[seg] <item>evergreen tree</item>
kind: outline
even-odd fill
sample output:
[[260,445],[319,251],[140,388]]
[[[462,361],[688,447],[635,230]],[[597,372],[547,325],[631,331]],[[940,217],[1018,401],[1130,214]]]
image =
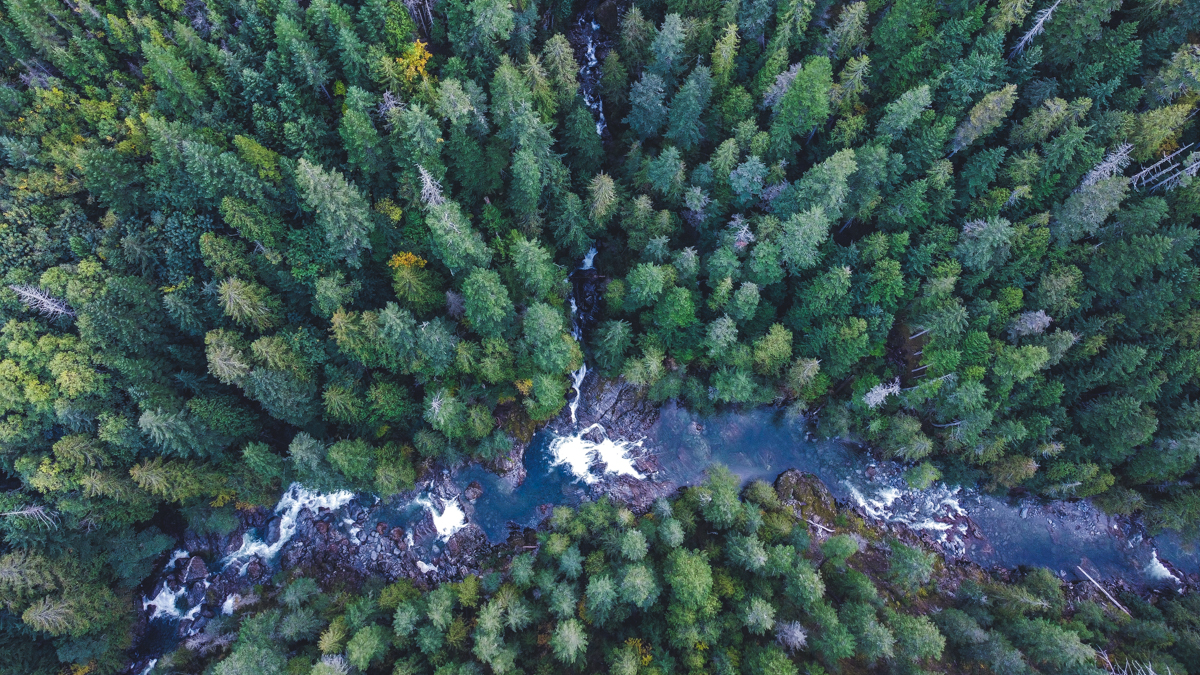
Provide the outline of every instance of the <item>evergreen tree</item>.
[[1002,89],[989,93],[972,108],[967,117],[959,125],[951,142],[952,154],[958,152],[995,130],[1008,115],[1016,101],[1016,85],[1009,85]]
[[690,149],[702,140],[703,127],[700,121],[707,108],[712,89],[712,80],[708,67],[698,65],[689,75],[686,81],[672,99],[669,117],[669,124],[665,137],[685,152]]
[[667,121],[668,110],[664,102],[665,88],[663,78],[648,71],[632,86],[629,96],[631,111],[624,121],[643,139],[655,136]]
[[337,171],[326,171],[321,167],[301,158],[297,165],[297,185],[304,199],[305,206],[314,213],[317,224],[323,229],[325,240],[332,249],[353,268],[359,268],[361,252],[372,248],[368,237],[375,227],[362,194]]

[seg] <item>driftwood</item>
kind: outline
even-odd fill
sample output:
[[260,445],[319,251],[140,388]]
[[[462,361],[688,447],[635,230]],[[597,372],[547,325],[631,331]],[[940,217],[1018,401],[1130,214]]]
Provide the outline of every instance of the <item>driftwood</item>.
[[1077,569],[1119,609],[1128,615],[1131,616],[1130,612],[1122,605],[1102,586],[1084,570],[1081,566],[1077,565]]
[[810,519],[806,519],[806,522],[822,530],[831,534],[834,533],[834,530],[818,523]]

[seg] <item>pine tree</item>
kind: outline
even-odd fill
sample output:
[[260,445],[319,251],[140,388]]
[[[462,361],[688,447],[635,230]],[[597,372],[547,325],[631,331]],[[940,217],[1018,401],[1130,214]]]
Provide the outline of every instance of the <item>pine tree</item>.
[[868,39],[865,28],[868,17],[868,11],[865,2],[855,2],[842,8],[837,22],[831,30],[827,39],[833,53],[829,55],[841,60],[848,58],[852,55],[859,54],[865,49]]
[[829,93],[833,86],[832,67],[828,58],[821,56],[809,59],[792,81],[786,92],[780,99],[770,127],[771,152],[774,157],[783,158],[791,155],[795,136],[808,132],[815,127],[824,123],[830,114],[830,98]]
[[735,66],[735,60],[738,54],[739,39],[737,27],[734,23],[724,27],[721,37],[717,40],[710,58],[712,66],[713,87],[718,92],[724,92],[730,85]]
[[576,177],[577,185],[582,185],[586,177],[595,175],[600,168],[604,153],[596,122],[591,113],[577,98],[574,106],[567,115],[564,125],[564,143],[567,154],[566,160]]
[[662,82],[673,83],[681,67],[685,37],[682,18],[677,14],[667,14],[650,44],[650,51],[651,61],[646,72],[657,76]]
[[600,173],[593,177],[589,187],[590,195],[588,214],[590,220],[597,228],[602,227],[610,216],[614,213],[617,201],[614,180],[605,173]]
[[484,267],[491,261],[492,252],[487,246],[478,232],[471,228],[459,205],[452,201],[446,201],[442,204],[430,207],[425,219],[426,226],[429,228],[433,250],[444,264],[454,273],[463,270]]
[[1082,237],[1094,234],[1107,219],[1116,211],[1128,192],[1130,180],[1123,176],[1114,177],[1100,180],[1090,186],[1083,186],[1072,194],[1052,212],[1054,217],[1051,228],[1056,240],[1061,245],[1065,245]]
[[503,332],[510,323],[514,310],[507,291],[496,272],[491,270],[481,269],[472,272],[467,278],[463,285],[466,314],[466,319],[477,333],[484,336],[497,336]]
[[706,111],[712,90],[712,79],[706,66],[697,66],[689,75],[685,83],[674,96],[671,103],[668,130],[664,136],[685,152],[691,149],[702,139],[704,127],[700,120]]
[[276,326],[280,319],[280,302],[264,287],[256,283],[244,281],[235,277],[229,277],[222,281],[217,288],[218,297],[225,314],[234,320],[237,324],[255,329],[261,332]]
[[783,225],[783,231],[779,239],[782,260],[791,275],[797,275],[815,266],[821,257],[820,246],[828,239],[831,222],[826,216],[823,208],[816,207],[808,211],[791,216]]
[[1008,220],[1001,218],[993,218],[986,221],[972,221],[964,225],[955,254],[965,267],[976,272],[985,272],[1004,264],[1008,260],[1010,253],[1010,245],[1015,235],[1015,231]]
[[650,46],[657,34],[652,23],[644,18],[641,8],[635,4],[621,17],[620,34],[618,46],[621,61],[636,74],[640,71],[649,58]]
[[579,67],[575,60],[571,45],[563,35],[559,33],[552,36],[545,44],[543,48],[543,59],[546,71],[557,95],[560,105],[564,105],[575,98],[578,88],[576,76]]

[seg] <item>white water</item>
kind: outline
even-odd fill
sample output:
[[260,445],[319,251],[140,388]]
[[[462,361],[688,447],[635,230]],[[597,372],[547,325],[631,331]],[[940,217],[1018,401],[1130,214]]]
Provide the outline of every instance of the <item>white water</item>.
[[164,570],[173,568],[180,560],[190,559],[191,556],[189,552],[185,550],[177,550],[172,553],[172,557],[164,566]]
[[[602,480],[605,474],[627,475],[641,481],[647,477],[636,470],[630,454],[631,449],[642,447],[642,441],[631,442],[623,439],[613,440],[605,436],[598,444],[582,436],[597,429],[604,434],[604,428],[598,424],[594,424],[572,435],[555,437],[549,444],[549,450],[553,458],[552,466],[563,466],[578,480],[588,484],[592,484]],[[602,472],[594,471],[592,466],[601,462],[606,466]]]
[[244,535],[242,544],[239,549],[226,557],[226,566],[238,561],[248,561],[254,555],[264,560],[271,560],[295,534],[300,513],[307,508],[315,515],[322,507],[333,511],[342,507],[354,498],[355,494],[349,491],[342,491],[326,494],[309,491],[298,483],[293,483],[276,506],[274,512],[281,517],[278,540],[272,544]]
[[221,611],[223,615],[232,615],[237,605],[240,600],[240,596],[235,593],[226,597],[222,605]]
[[147,675],[156,667],[158,660],[157,658],[149,661],[145,669],[142,671],[140,675]]
[[1160,581],[1170,580],[1178,584],[1180,581],[1159,559],[1157,550],[1153,550],[1151,560],[1144,569],[1144,572],[1149,579]]
[[966,549],[963,539],[968,527],[959,519],[967,515],[958,498],[961,487],[951,488],[941,484],[926,490],[903,489],[888,485],[877,488],[870,496],[864,495],[865,485],[857,485],[845,479],[843,483],[853,500],[870,519],[901,524],[915,530],[925,530],[939,533],[938,540],[954,552],[961,554]]
[[585,50],[587,59],[587,63],[579,69],[579,73],[585,77],[585,82],[581,89],[586,105],[598,115],[596,125],[597,135],[602,136],[606,127],[606,121],[603,109],[603,101],[593,90],[595,86],[587,86],[587,78],[590,74],[595,73],[595,82],[599,82],[599,63],[596,53],[595,37],[601,28],[595,21],[591,21],[589,26],[587,18],[581,17],[578,23],[582,29],[587,24],[587,41]]
[[447,541],[457,532],[466,526],[466,516],[458,502],[457,497],[445,503],[440,513],[429,499],[421,497],[413,501],[423,506],[430,512],[439,538],[443,541]]
[[575,391],[575,395],[569,404],[572,424],[577,422],[576,416],[581,397],[582,392],[581,388],[588,371],[586,364],[585,362],[580,368],[572,373],[573,387]]
[[[569,405],[572,425],[577,423],[577,413],[582,393],[582,384],[589,371],[585,361],[580,367],[571,374],[575,394]],[[570,299],[571,321],[571,333],[576,341],[582,343],[582,327],[576,316],[578,309],[576,301],[573,295]],[[597,251],[596,247],[591,247],[583,259],[579,270],[589,270],[594,269],[593,264]]]
[[162,617],[173,619],[180,619],[184,617],[184,613],[179,610],[176,605],[178,599],[184,597],[187,592],[186,586],[182,586],[179,590],[173,591],[164,583],[158,594],[152,599],[143,598],[143,610],[153,605],[155,608],[149,619],[153,620]]

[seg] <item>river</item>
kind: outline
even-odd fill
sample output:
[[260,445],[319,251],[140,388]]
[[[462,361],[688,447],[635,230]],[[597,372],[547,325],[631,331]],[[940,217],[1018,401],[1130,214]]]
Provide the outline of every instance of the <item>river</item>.
[[[903,482],[901,465],[878,459],[856,445],[835,439],[814,439],[809,421],[772,408],[702,416],[670,403],[657,410],[657,419],[635,438],[608,437],[593,406],[604,384],[592,373],[581,386],[581,422],[572,424],[567,413],[535,435],[523,454],[525,480],[518,485],[473,463],[444,472],[413,497],[383,503],[371,496],[346,493],[318,494],[294,485],[280,501],[272,529],[248,530],[236,551],[208,563],[210,569],[243,574],[251,561],[277,567],[279,554],[295,534],[301,512],[328,509],[335,514],[328,520],[352,538],[363,536],[364,520],[385,522],[406,532],[407,548],[422,576],[431,574],[444,564],[448,541],[469,525],[477,526],[493,545],[506,541],[514,528],[536,527],[556,505],[573,505],[608,494],[618,499],[635,493],[643,505],[682,486],[699,484],[714,462],[725,465],[745,482],[757,479],[771,481],[790,467],[817,475],[841,502],[872,520],[902,525],[923,534],[948,557],[966,559],[987,567],[1043,566],[1070,580],[1079,580],[1078,565],[1100,580],[1122,579],[1130,585],[1180,589],[1179,576],[1200,573],[1196,550],[1174,537],[1148,538],[1128,519],[1110,518],[1086,501],[1007,500],[969,488],[940,484],[914,491]],[[194,630],[180,623],[196,617],[203,602],[213,603],[184,584],[174,591],[161,581],[143,602],[152,618],[141,653],[173,648],[172,630],[179,627],[185,637]],[[178,550],[159,576],[178,575],[191,554]],[[220,598],[220,609],[231,612],[232,598]],[[218,572],[199,582],[205,592]]]

